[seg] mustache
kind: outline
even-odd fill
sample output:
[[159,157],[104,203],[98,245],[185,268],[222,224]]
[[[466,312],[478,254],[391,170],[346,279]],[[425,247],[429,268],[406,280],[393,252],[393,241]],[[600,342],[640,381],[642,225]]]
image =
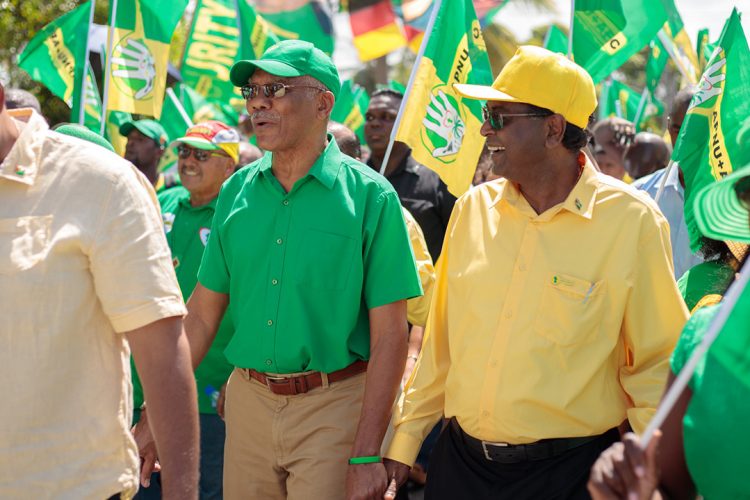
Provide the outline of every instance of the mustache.
[[260,121],[267,121],[274,122],[278,121],[278,115],[275,113],[264,111],[256,111],[251,114],[250,118],[253,123]]

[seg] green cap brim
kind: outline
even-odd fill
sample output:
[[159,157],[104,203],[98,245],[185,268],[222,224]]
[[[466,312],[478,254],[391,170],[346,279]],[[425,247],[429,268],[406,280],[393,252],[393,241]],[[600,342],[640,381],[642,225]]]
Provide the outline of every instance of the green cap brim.
[[131,133],[136,127],[134,123],[135,122],[126,122],[119,126],[119,133],[124,137],[125,137]]
[[296,77],[305,75],[301,71],[284,62],[275,60],[244,60],[238,62],[233,65],[230,71],[230,79],[233,85],[240,87],[247,85],[249,79],[258,68],[272,75],[283,77]]
[[713,239],[723,241],[734,241],[744,243],[750,243],[750,228],[749,211],[740,203],[734,188],[735,184],[743,178],[750,176],[750,166],[745,166],[722,180],[705,187],[699,191],[694,202],[694,209],[697,225],[700,231],[706,236]]
[[207,140],[199,138],[193,137],[183,137],[175,140],[170,146],[176,146],[180,143],[186,144],[197,149],[206,150],[220,150],[221,148]]

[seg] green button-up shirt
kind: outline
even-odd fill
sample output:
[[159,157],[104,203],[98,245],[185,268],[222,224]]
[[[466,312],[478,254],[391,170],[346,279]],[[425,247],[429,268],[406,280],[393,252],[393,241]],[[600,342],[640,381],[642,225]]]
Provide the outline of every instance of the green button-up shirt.
[[211,233],[198,276],[200,283],[207,288],[230,296],[235,333],[225,352],[228,360],[236,366],[274,373],[291,373],[309,370],[332,372],[359,360],[369,360],[369,309],[421,295],[421,288],[398,197],[388,181],[368,167],[341,153],[329,135],[329,145],[307,173],[287,194],[272,172],[272,153],[236,173],[224,185],[218,199]]
[[[183,297],[187,300],[197,284],[199,267],[209,236],[216,205],[216,198],[204,206],[194,207],[190,204],[190,194],[184,187],[175,187],[161,192],[158,197],[162,212],[166,236],[171,252],[176,275]],[[222,385],[227,381],[232,369],[223,352],[232,337],[233,329],[228,312],[221,323],[215,339],[203,360],[195,371],[200,413],[216,413],[216,399]],[[138,406],[142,405],[143,395],[141,386],[133,365],[134,403]]]

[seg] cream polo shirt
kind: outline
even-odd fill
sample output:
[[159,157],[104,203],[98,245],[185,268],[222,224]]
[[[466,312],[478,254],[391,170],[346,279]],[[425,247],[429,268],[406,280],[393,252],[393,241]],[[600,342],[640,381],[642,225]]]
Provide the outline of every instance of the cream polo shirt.
[[107,150],[81,140],[49,131],[44,119],[29,110],[9,111],[21,135],[0,167],[0,373],[4,396],[0,411],[0,498],[66,498],[102,500],[122,491],[126,499],[136,493],[139,461],[136,446],[129,431],[132,408],[128,344],[122,334],[164,318],[183,315],[185,311],[151,187],[144,183],[131,164]]

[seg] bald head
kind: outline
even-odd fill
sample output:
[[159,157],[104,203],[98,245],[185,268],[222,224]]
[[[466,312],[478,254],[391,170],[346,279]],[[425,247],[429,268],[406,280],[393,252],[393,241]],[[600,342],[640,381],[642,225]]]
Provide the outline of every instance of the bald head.
[[666,167],[669,161],[671,154],[671,149],[665,141],[659,136],[655,134],[647,132],[641,132],[636,135],[634,141],[628,148],[624,157],[624,165],[629,175],[634,179],[640,178]]
[[358,137],[353,131],[341,123],[335,122],[329,122],[328,127],[328,132],[332,134],[341,152],[360,161],[361,155],[361,145]]
[[41,114],[41,109],[40,104],[36,97],[28,91],[16,88],[10,88],[5,90],[5,105],[7,109],[30,108],[34,109],[36,112]]

